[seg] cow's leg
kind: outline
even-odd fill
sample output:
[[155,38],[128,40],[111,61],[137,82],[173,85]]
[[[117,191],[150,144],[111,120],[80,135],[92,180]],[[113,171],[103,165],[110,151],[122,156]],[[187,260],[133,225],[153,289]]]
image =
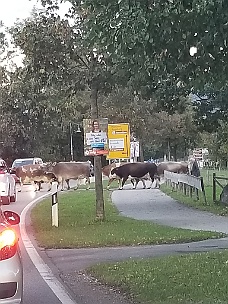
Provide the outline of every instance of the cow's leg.
[[130,179],[130,180],[132,184],[132,185],[134,189],[134,184],[135,186],[134,181],[136,181],[136,179],[132,178]]
[[153,188],[152,187],[154,180],[154,173],[149,172],[149,173],[151,180],[151,184],[149,188]]
[[125,183],[128,178],[128,175],[127,177],[123,177],[122,182],[122,186],[121,184],[120,190],[122,190]]
[[18,192],[22,192],[22,186],[23,184],[21,179],[20,177],[19,183],[19,187]]
[[65,180],[61,177],[59,177],[58,180],[58,188],[61,183],[61,191],[64,191],[64,185],[63,187],[64,181]]
[[65,179],[67,186],[67,190],[70,190],[69,179]]
[[133,189],[137,189],[136,188],[138,184],[140,179],[139,178],[135,178],[135,186],[133,183]]
[[109,190],[110,186],[110,184],[116,179],[111,177],[110,177],[108,181],[107,189]]
[[52,182],[49,182],[49,187],[47,191],[51,191],[52,187]]
[[155,177],[155,188],[160,188],[160,177],[161,176],[157,175]]
[[38,187],[38,191],[40,191],[42,187],[42,182],[37,182]]
[[76,180],[76,187],[75,185],[74,190],[77,190],[79,187],[79,182],[80,182],[78,178],[74,179]]
[[[37,187],[38,182],[34,181],[31,182],[31,183],[34,188],[34,190],[35,192],[39,190]],[[38,187],[39,187],[39,186],[38,185]]]
[[90,188],[90,177],[86,177],[86,183],[88,183],[88,185],[86,189],[87,190],[91,189]]
[[143,184],[143,188],[146,189],[146,184],[144,179],[142,178],[141,180]]
[[116,179],[118,183],[118,189],[122,190],[120,189],[122,189],[121,186],[122,182],[122,178],[118,177]]

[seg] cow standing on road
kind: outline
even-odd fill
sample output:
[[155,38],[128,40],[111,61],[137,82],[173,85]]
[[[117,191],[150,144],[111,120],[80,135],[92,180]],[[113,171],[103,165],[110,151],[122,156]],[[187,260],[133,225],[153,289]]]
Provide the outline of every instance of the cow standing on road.
[[120,166],[124,164],[127,164],[125,163],[115,163],[114,161],[114,163],[107,165],[102,168],[102,172],[104,176],[108,177],[109,180],[108,181],[107,189],[111,188],[110,187],[110,184],[114,181],[116,180],[118,183],[120,188],[120,183],[121,179],[118,175],[114,174],[111,174],[112,169],[113,169]]
[[[121,184],[121,179],[118,175],[114,174],[111,173],[112,169],[119,167],[126,164],[126,162],[120,162],[118,163],[114,163],[107,165],[102,168],[102,171],[103,175],[109,178],[107,188],[108,189],[110,188],[110,184],[114,181],[116,180],[118,182],[119,188],[120,190]],[[130,179],[130,180],[132,184],[134,189],[137,187],[139,181],[141,180],[143,184],[143,187],[146,188],[145,180],[151,179],[150,178],[148,174],[143,177],[139,179],[131,178]],[[134,183],[135,181],[135,185]]]
[[139,181],[143,177],[147,174],[149,174],[151,181],[151,187],[153,183],[154,179],[154,177],[157,173],[157,165],[153,163],[145,163],[137,162],[135,163],[127,163],[119,167],[117,167],[111,170],[111,174],[115,174],[121,178],[122,182],[120,189],[123,189],[123,187],[125,183],[129,176],[130,177],[136,179],[136,184],[134,188],[136,188],[137,185]]
[[19,180],[20,189],[17,191],[21,192],[23,184],[30,184],[34,185],[35,189],[35,191],[40,191],[41,189],[41,183],[49,183],[49,187],[48,191],[50,191],[52,186],[52,182],[57,180],[53,173],[47,173],[43,170],[42,165],[36,164],[29,164],[31,165],[26,165],[18,167],[15,169],[15,173]]
[[[59,162],[51,164],[53,163],[43,165],[44,170],[48,173],[52,173],[56,176],[58,183],[58,187],[61,183],[62,184],[61,191],[63,191],[64,190],[63,185],[64,181],[66,182],[67,186],[67,190],[69,190],[70,189],[69,180],[73,179],[79,181],[77,180],[85,179],[88,184],[87,190],[88,188],[89,190],[90,186],[91,166],[89,162]],[[78,187],[78,184],[75,189],[75,191]]]

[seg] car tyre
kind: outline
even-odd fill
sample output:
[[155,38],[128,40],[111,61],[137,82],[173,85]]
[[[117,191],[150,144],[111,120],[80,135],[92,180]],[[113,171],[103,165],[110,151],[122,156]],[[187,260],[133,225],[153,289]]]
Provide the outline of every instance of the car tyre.
[[12,196],[10,196],[10,202],[16,202],[16,193]]
[[8,196],[2,196],[1,198],[3,206],[4,205],[9,205],[10,203],[10,197]]

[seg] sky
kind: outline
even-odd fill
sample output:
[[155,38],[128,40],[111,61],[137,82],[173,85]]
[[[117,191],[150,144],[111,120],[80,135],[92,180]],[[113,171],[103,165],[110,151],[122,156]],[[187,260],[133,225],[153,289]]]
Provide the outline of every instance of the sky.
[[[13,26],[16,21],[20,21],[29,17],[30,17],[32,11],[34,7],[41,9],[42,7],[39,1],[40,0],[0,0],[1,1],[0,14],[0,19],[3,23],[5,27],[9,27]],[[70,6],[70,2],[65,2],[67,3],[62,3],[60,6],[59,15],[62,17],[68,10]],[[23,57],[20,52],[21,51],[18,51],[18,55],[12,60],[12,62],[17,64],[18,65],[22,65],[22,61]],[[11,61],[6,59],[1,62],[1,65],[9,66]]]
[[[21,20],[26,18],[29,17],[31,12],[34,7],[40,8],[42,7],[39,1],[35,0],[1,0],[0,16],[0,20],[2,20],[4,24],[4,25],[8,27],[13,25],[17,20],[17,19]],[[69,9],[69,4],[65,3],[61,5],[61,12],[67,12],[68,7]]]
[[2,20],[4,24],[4,25],[8,27],[13,25],[17,20],[18,19],[23,19],[28,18],[34,6],[35,6],[39,8],[42,6],[36,1],[38,0],[30,0],[32,1],[26,0],[2,0],[0,12],[0,20]]

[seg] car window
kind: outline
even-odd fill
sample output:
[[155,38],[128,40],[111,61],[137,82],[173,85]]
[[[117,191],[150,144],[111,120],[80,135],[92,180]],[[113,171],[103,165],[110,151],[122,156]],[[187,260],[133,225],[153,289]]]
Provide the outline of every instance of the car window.
[[33,159],[29,160],[27,160],[15,161],[12,166],[13,168],[22,166],[30,164],[33,164]]

